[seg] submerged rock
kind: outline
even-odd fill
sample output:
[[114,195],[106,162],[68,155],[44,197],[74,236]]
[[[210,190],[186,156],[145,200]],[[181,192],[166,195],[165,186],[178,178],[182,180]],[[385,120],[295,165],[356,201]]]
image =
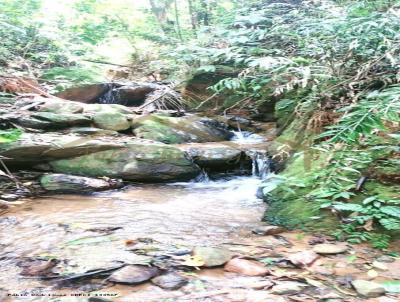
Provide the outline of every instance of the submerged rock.
[[56,172],[61,173],[71,174],[94,177],[98,177],[105,176],[113,178],[120,178],[128,180],[143,181],[149,182],[154,181],[188,180],[194,178],[201,170],[189,160],[183,152],[176,148],[162,144],[154,144],[150,142],[142,141],[135,141],[119,149],[103,151],[67,159],[58,160],[49,162],[51,169]]
[[269,270],[262,263],[255,261],[237,258],[233,258],[235,259],[232,259],[225,265],[224,270],[227,271],[249,276],[264,276],[268,274]]
[[345,245],[341,244],[317,244],[319,245],[315,245],[313,249],[314,251],[315,252],[319,254],[325,254],[329,255],[332,254],[336,254],[345,253],[348,249],[349,248]]
[[164,289],[171,290],[175,290],[180,288],[188,283],[188,279],[182,276],[177,273],[170,273],[156,277],[151,280],[152,283]]
[[140,265],[128,265],[116,271],[110,276],[109,281],[117,283],[128,284],[132,285],[135,284],[139,284],[149,280],[159,274],[159,270],[157,268]]
[[45,190],[63,193],[85,193],[106,190],[122,186],[122,182],[112,181],[108,181],[99,179],[77,176],[62,174],[48,174],[41,177],[40,180],[41,185]]
[[204,267],[212,267],[221,266],[223,265],[231,259],[233,255],[232,254],[229,250],[223,248],[205,247],[195,247],[192,254],[201,258],[204,262]]
[[382,295],[385,294],[385,290],[383,286],[377,283],[369,281],[361,280],[356,280],[351,282],[353,286],[357,292],[359,294],[366,297],[377,297]]

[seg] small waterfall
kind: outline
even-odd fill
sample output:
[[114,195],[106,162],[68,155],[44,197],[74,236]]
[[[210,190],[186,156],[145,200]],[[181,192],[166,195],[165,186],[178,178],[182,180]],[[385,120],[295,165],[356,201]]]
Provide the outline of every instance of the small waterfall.
[[271,171],[271,162],[269,157],[267,153],[262,151],[256,151],[252,150],[254,151],[248,151],[247,154],[252,160],[252,175],[255,176],[259,177],[264,180]]
[[202,169],[201,173],[196,177],[195,182],[199,182],[206,183],[210,182],[210,178],[207,172],[203,169]]
[[98,103],[101,104],[121,104],[120,98],[119,91],[113,84],[108,84],[108,88],[107,92],[102,95],[98,100]]

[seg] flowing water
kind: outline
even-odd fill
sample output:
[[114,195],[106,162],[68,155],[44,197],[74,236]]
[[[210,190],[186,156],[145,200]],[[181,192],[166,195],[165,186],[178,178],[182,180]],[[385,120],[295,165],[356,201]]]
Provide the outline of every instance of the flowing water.
[[[256,195],[257,189],[268,170],[267,159],[257,152],[253,152],[253,175],[241,176],[225,176],[212,179],[204,172],[201,181],[167,184],[142,184],[132,185],[120,191],[106,192],[93,195],[60,195],[43,197],[23,204],[0,218],[1,237],[0,242],[0,289],[8,293],[23,293],[28,288],[44,292],[65,291],[65,289],[56,288],[54,282],[21,276],[21,261],[34,258],[55,258],[61,261],[52,271],[63,274],[82,273],[95,269],[115,267],[118,263],[140,264],[149,262],[149,257],[132,251],[126,243],[133,242],[152,243],[156,245],[186,251],[195,246],[219,246],[235,244],[250,236],[252,229],[260,225],[265,205]],[[136,296],[124,300],[124,295],[114,301],[160,301],[166,294],[158,289],[156,297],[150,298],[154,290],[146,287],[141,291],[147,298]],[[59,300],[52,298],[34,297],[30,294],[26,297],[9,297],[7,301],[75,301],[70,297],[66,300]],[[132,294],[126,287],[117,287],[118,293]]]

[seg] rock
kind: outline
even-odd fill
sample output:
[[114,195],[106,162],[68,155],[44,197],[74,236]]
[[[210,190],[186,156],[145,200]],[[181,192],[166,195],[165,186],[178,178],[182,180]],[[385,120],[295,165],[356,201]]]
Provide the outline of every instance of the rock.
[[107,130],[120,131],[126,130],[130,128],[130,123],[127,117],[124,115],[120,113],[114,113],[102,112],[94,115],[93,120],[96,126],[99,128]]
[[69,129],[69,133],[72,133],[82,135],[88,135],[107,136],[117,136],[120,134],[116,131],[110,130],[108,130],[92,127],[74,127]]
[[384,270],[384,271],[388,270],[388,265],[386,263],[377,261],[373,261],[372,265],[373,267],[378,269],[380,270]]
[[288,256],[288,260],[294,264],[295,266],[302,267],[310,266],[312,264],[319,258],[319,255],[313,251],[302,251]]
[[188,283],[188,279],[184,277],[183,277],[177,273],[170,273],[156,277],[151,280],[152,283],[164,289],[171,290],[175,290],[180,288]]
[[19,195],[13,194],[4,194],[0,196],[0,198],[6,201],[15,201],[19,199],[20,197]]
[[[241,150],[231,146],[225,144],[219,143],[212,143],[200,144],[192,143],[190,144],[183,144],[176,146],[180,149],[188,153],[193,159],[196,164],[203,168],[207,168],[214,169],[232,167],[239,166],[244,161],[241,161],[242,154]],[[250,163],[250,160],[247,161]]]
[[65,114],[46,112],[38,112],[31,115],[31,117],[32,117],[39,120],[45,121],[50,123],[49,128],[59,128],[73,126],[84,125],[88,125],[91,123],[91,119],[86,116],[82,114],[77,114],[63,113]]
[[319,254],[327,254],[325,255],[336,254],[345,253],[348,249],[348,247],[342,244],[319,244],[314,246],[313,251]]
[[249,284],[249,287],[256,290],[267,289],[271,288],[274,284],[272,281],[268,280],[261,280],[263,281],[259,281]]
[[62,174],[48,174],[41,177],[40,180],[41,185],[45,190],[54,192],[65,193],[85,193],[106,190],[115,188],[119,187],[123,184],[117,181],[111,182],[100,179],[91,178],[85,177]]
[[199,175],[200,169],[190,161],[183,152],[176,148],[162,144],[136,140],[119,149],[103,151],[67,159],[57,160],[48,162],[53,172],[93,177],[99,177],[106,176],[112,178],[119,178],[127,180],[144,181],[149,182],[154,181],[158,182],[176,180],[189,180]]
[[159,274],[159,270],[157,268],[140,265],[128,265],[118,270],[111,274],[109,281],[117,283],[134,285],[132,284],[139,284],[149,280]]
[[122,105],[116,104],[85,104],[83,113],[87,114],[106,113],[116,113],[127,114],[132,114],[132,110],[127,107]]
[[57,97],[73,101],[77,101],[85,103],[93,103],[95,102],[110,89],[111,89],[112,85],[107,83],[103,84],[93,84],[70,88],[56,94]]
[[14,164],[25,163],[46,162],[44,161],[63,158],[67,158],[106,150],[121,148],[125,146],[124,142],[95,139],[79,136],[71,135],[49,134],[51,133],[41,134],[23,133],[16,142],[0,144],[0,155],[9,158],[4,160],[5,162]]
[[195,247],[192,252],[193,256],[197,256],[201,258],[204,262],[204,267],[212,267],[221,266],[223,265],[231,259],[233,255],[232,254],[229,250],[223,248],[205,247]]
[[51,128],[52,124],[51,122],[37,119],[33,117],[21,115],[22,116],[17,117],[13,117],[8,119],[9,121],[25,128],[43,130]]
[[255,234],[264,236],[267,235],[275,235],[284,232],[285,230],[284,228],[277,226],[261,226],[251,231]]
[[144,83],[142,84],[135,84],[123,86],[116,89],[116,94],[118,97],[118,103],[128,106],[138,106],[143,105],[148,94],[162,87],[159,85],[148,83]]
[[0,200],[0,210],[5,210],[9,208],[9,206],[8,202],[4,201],[5,200]]
[[396,259],[393,257],[387,255],[383,255],[379,257],[376,260],[380,262],[387,263],[391,263],[395,262]]
[[303,283],[291,281],[281,281],[283,282],[279,282],[272,288],[271,292],[274,294],[283,295],[290,295],[297,294],[304,290],[308,285]]
[[232,259],[225,265],[224,270],[230,272],[238,273],[243,275],[252,276],[264,276],[268,274],[269,270],[261,263],[260,262],[243,259],[237,258],[233,258],[235,259]]
[[233,299],[228,301],[235,301],[256,302],[286,302],[288,301],[284,298],[277,295],[274,295],[264,291],[249,291],[248,293],[247,291],[245,298],[240,300],[236,300],[234,295],[233,293],[232,297],[228,296],[229,298]]
[[219,124],[214,125],[210,122],[205,122],[210,119],[203,119],[196,116],[176,117],[170,117],[158,114],[154,114],[134,119],[132,123],[133,133],[139,138],[154,140],[169,144],[179,144],[187,142],[208,142],[228,140],[234,134],[225,129]]
[[385,294],[385,290],[383,286],[377,283],[369,281],[361,280],[356,280],[351,282],[353,286],[357,292],[359,294],[366,297],[377,297],[382,295]]
[[342,302],[344,300],[341,296],[334,292],[328,292],[322,296],[316,301],[321,302]]
[[44,99],[46,100],[44,104],[39,107],[38,111],[40,112],[65,113],[75,114],[78,113],[82,113],[84,109],[84,105],[80,103],[71,101],[61,101],[58,99]]

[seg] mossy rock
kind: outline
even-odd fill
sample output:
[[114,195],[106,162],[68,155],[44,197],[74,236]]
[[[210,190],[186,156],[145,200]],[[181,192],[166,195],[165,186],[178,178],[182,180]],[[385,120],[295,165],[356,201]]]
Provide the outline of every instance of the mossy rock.
[[117,131],[121,131],[129,129],[130,127],[131,126],[127,116],[121,113],[115,112],[99,112],[101,113],[96,113],[93,118],[93,120],[96,126],[101,129],[108,130]]

